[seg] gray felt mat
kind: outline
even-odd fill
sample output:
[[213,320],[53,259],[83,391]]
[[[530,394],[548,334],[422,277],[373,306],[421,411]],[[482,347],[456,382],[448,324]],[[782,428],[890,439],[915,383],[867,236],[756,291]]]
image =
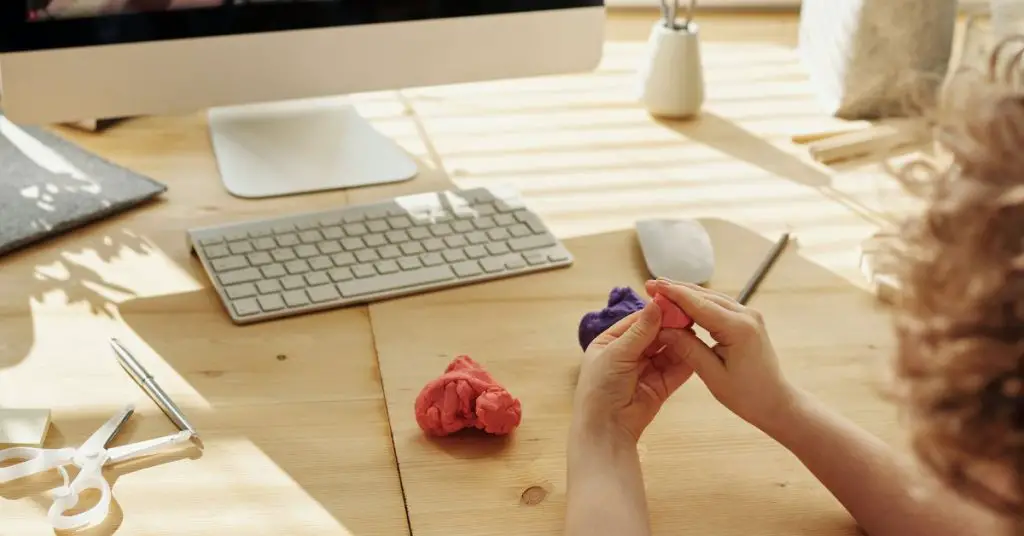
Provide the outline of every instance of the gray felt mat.
[[165,185],[109,162],[59,137],[39,128],[13,125],[0,114],[0,256],[15,250],[148,202],[168,190]]

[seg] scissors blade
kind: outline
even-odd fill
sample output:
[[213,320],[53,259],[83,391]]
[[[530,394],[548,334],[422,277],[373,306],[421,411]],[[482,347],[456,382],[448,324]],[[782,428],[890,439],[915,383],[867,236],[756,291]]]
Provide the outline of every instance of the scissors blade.
[[86,454],[93,454],[102,451],[106,446],[119,432],[134,413],[134,405],[127,405],[116,415],[112,417],[102,426],[80,447],[80,451]]
[[187,431],[183,431],[174,434],[140,442],[113,448],[107,451],[108,457],[108,463],[116,463],[144,456],[169,446],[190,441],[192,433]]

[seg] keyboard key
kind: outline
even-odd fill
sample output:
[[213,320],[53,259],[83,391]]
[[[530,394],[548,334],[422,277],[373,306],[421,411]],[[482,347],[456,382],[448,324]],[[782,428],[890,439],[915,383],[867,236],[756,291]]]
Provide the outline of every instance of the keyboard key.
[[300,233],[299,237],[301,241],[305,244],[314,244],[323,240],[324,236],[317,230],[314,229]]
[[260,238],[254,241],[254,246],[256,250],[263,251],[267,251],[272,250],[278,247],[278,246],[274,239],[267,237],[263,238]]
[[529,251],[523,254],[523,256],[528,264],[532,265],[536,265],[543,264],[547,262],[547,255],[541,252],[535,251]]
[[385,234],[386,238],[390,243],[395,244],[400,244],[409,240],[410,240],[408,233],[402,230],[396,231],[390,231]]
[[365,214],[362,212],[352,212],[344,214],[343,220],[345,223],[350,224],[357,222],[365,221]]
[[520,269],[525,267],[525,262],[521,255],[516,254],[514,255],[510,255],[505,257],[505,267],[510,270]]
[[248,233],[243,231],[241,232],[233,232],[225,234],[224,237],[225,241],[230,242],[234,242],[246,240],[248,237]]
[[548,260],[552,262],[561,262],[568,261],[570,257],[564,251],[557,249],[553,249],[548,251]]
[[472,223],[468,221],[461,220],[452,223],[452,228],[455,232],[460,233],[466,233],[474,231],[474,227]]
[[476,205],[473,207],[476,212],[478,217],[489,216],[495,214],[496,211],[493,205],[489,203],[483,203]]
[[219,277],[221,284],[226,286],[241,283],[257,281],[261,279],[261,274],[259,270],[255,268],[250,267],[242,269],[225,272],[219,275]]
[[321,285],[329,283],[330,281],[326,272],[312,272],[305,275],[305,279],[309,285]]
[[499,214],[493,217],[497,225],[505,227],[511,226],[516,224],[516,220],[514,216],[510,214]]
[[488,217],[482,217],[474,220],[474,224],[477,229],[481,230],[485,230],[490,229],[495,227],[496,225],[492,217],[486,216]]
[[310,270],[309,264],[305,260],[299,259],[286,263],[285,267],[289,274],[302,274]]
[[283,298],[286,304],[290,307],[297,307],[309,304],[309,298],[304,290],[295,290],[283,293]]
[[255,266],[259,266],[272,263],[273,261],[272,257],[267,252],[262,251],[250,253],[246,256],[248,261],[250,265]]
[[268,229],[260,229],[256,230],[253,230],[248,233],[249,237],[254,239],[263,237],[267,237],[271,235],[271,231]]
[[452,268],[458,277],[469,277],[479,275],[483,273],[481,267],[477,261],[470,260],[457,263],[452,265]]
[[380,260],[380,257],[376,251],[371,249],[364,249],[356,252],[356,259],[361,263],[365,263]]
[[352,223],[344,226],[344,231],[346,235],[353,237],[361,236],[369,232],[366,226],[362,223]]
[[497,229],[492,229],[487,232],[487,236],[492,240],[497,241],[502,241],[511,238],[511,236],[507,230],[503,228],[495,228]]
[[554,238],[549,234],[542,234],[540,235],[534,235],[522,238],[516,238],[508,241],[508,246],[515,251],[522,251],[526,250],[552,246],[556,245]]
[[318,226],[318,223],[313,221],[305,221],[296,223],[296,228],[301,231],[304,230],[312,229]]
[[290,224],[280,224],[272,227],[272,232],[277,235],[289,233],[295,230],[294,225]]
[[335,226],[331,226],[333,227],[328,227],[323,230],[323,234],[326,239],[336,240],[341,238],[345,236],[343,231],[341,227]]
[[288,290],[292,290],[301,288],[305,286],[305,282],[303,278],[299,276],[288,276],[281,279],[281,283],[284,288]]
[[317,247],[321,253],[327,254],[331,254],[336,253],[342,251],[340,243],[334,240],[328,240],[318,243]]
[[523,210],[515,212],[515,216],[518,221],[528,226],[534,234],[546,233],[547,229],[539,217],[535,214]]
[[281,264],[274,264],[261,267],[260,270],[264,277],[269,278],[275,278],[284,276],[287,272]]
[[260,306],[264,312],[271,312],[283,309],[285,308],[285,304],[282,298],[278,293],[266,296],[261,296],[257,299]]
[[383,234],[372,234],[364,237],[363,239],[368,247],[378,247],[388,243]]
[[224,290],[230,299],[235,300],[252,296],[256,296],[257,292],[256,286],[252,283],[243,283],[235,285],[227,286]]
[[531,235],[532,233],[529,228],[525,225],[521,224],[517,224],[509,229],[509,233],[513,236],[519,238]]
[[362,249],[366,247],[365,243],[359,238],[354,237],[350,237],[341,240],[341,244],[343,248],[347,251],[353,251]]
[[280,282],[276,280],[259,281],[256,285],[259,293],[264,294],[269,294],[279,292],[283,289],[282,288]]
[[494,205],[497,211],[502,213],[513,212],[523,207],[521,201],[513,199],[508,199],[504,200],[500,199],[495,201]]
[[403,257],[398,260],[399,267],[403,270],[411,270],[419,268],[424,266],[418,257]]
[[246,298],[231,302],[232,306],[238,316],[247,316],[259,313],[260,309],[259,305],[256,299],[252,298]]
[[387,259],[394,259],[399,257],[403,254],[398,247],[391,245],[387,245],[377,249],[378,253],[382,258]]
[[465,248],[464,251],[467,257],[471,259],[479,259],[487,256],[487,252],[484,247],[477,245],[473,245]]
[[393,229],[404,229],[408,228],[412,226],[412,223],[407,216],[399,216],[395,217],[388,218],[388,225]]
[[313,303],[320,303],[330,301],[340,298],[340,295],[335,285],[327,284],[325,285],[312,287],[307,289],[307,292]]
[[493,273],[501,271],[505,269],[505,263],[502,259],[496,258],[490,257],[492,258],[486,258],[481,261],[481,264],[485,272],[489,273]]
[[474,231],[466,235],[468,242],[475,245],[480,244],[484,244],[489,241],[488,237],[482,232],[478,231]]
[[290,249],[285,249],[281,248],[283,249],[278,249],[271,252],[273,259],[278,262],[282,262],[291,260],[295,258],[295,253]]
[[279,246],[283,247],[287,247],[296,245],[300,243],[298,236],[292,233],[281,235],[276,237],[276,240]]
[[323,227],[336,226],[341,224],[342,220],[341,216],[330,216],[323,218],[319,221],[319,225]]
[[431,252],[432,253],[427,253],[421,256],[421,259],[424,265],[428,267],[437,265],[444,264],[444,259],[440,254]]
[[366,225],[370,232],[377,233],[383,233],[391,229],[385,220],[370,220]]
[[431,237],[429,230],[423,227],[414,227],[407,231],[411,239],[416,240],[423,240]]
[[509,247],[503,242],[496,242],[487,244],[486,248],[491,255],[500,255],[506,253],[510,251]]
[[443,251],[443,256],[446,261],[450,263],[466,260],[466,256],[464,252],[460,249],[451,249]]
[[445,223],[441,223],[430,226],[430,230],[433,235],[439,237],[443,237],[451,234],[454,232],[452,228],[449,224]]
[[366,278],[371,277],[376,275],[376,272],[372,265],[364,264],[360,264],[352,268],[353,275],[357,278]]
[[408,242],[401,245],[400,250],[406,255],[416,255],[424,252],[424,249],[420,243],[416,242]]
[[356,262],[356,258],[352,253],[346,252],[338,253],[331,256],[331,259],[335,266],[342,267],[357,263]]
[[459,235],[453,235],[445,237],[444,242],[451,248],[458,248],[466,246],[467,242],[465,238]]
[[373,207],[367,209],[365,212],[367,220],[379,219],[384,218],[388,216],[388,212],[386,208],[380,207]]
[[248,266],[248,263],[244,256],[238,255],[229,257],[217,259],[210,262],[215,271],[219,272],[238,269]]
[[366,295],[394,289],[408,288],[427,284],[444,282],[454,279],[454,274],[449,266],[437,266],[415,270],[398,272],[393,274],[337,284],[338,290],[346,297]]
[[335,268],[327,272],[330,279],[335,282],[341,282],[349,280],[354,277],[351,270],[347,268]]
[[312,258],[308,261],[312,269],[317,270],[326,270],[334,267],[334,265],[330,258],[323,256],[319,256]]
[[435,238],[431,238],[426,240],[422,244],[427,251],[431,252],[435,252],[440,251],[446,248],[446,247],[442,240]]
[[223,236],[215,236],[213,237],[206,238],[199,240],[199,243],[204,246],[208,246],[216,244],[220,244],[223,243]]
[[319,250],[315,246],[307,244],[303,244],[295,248],[295,252],[299,258],[308,258],[316,256],[320,254]]
[[204,251],[208,259],[214,259],[230,255],[230,252],[226,246],[220,245],[207,246],[209,247],[204,248]]
[[389,274],[394,273],[399,271],[400,269],[398,265],[395,261],[391,260],[385,260],[377,263],[375,265],[376,270],[381,274]]

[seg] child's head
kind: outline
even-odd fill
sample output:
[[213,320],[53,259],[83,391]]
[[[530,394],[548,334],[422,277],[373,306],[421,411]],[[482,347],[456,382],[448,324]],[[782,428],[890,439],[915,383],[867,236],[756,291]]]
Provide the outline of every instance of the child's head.
[[[922,461],[953,489],[995,511],[1019,517],[1024,516],[1024,262],[1024,94],[1018,80],[1008,80],[1001,62],[989,80],[942,118],[937,129],[940,142],[950,153],[953,165],[930,174],[925,195],[928,202],[924,212],[904,225],[899,280],[902,289],[897,310],[898,351],[895,368],[905,392],[911,419],[913,446]],[[915,181],[912,188],[921,192],[921,181]]]

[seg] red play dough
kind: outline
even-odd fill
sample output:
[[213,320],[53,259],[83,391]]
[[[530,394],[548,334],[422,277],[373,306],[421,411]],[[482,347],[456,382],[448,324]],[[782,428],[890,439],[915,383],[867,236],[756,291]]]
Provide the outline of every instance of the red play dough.
[[653,301],[657,304],[662,312],[662,328],[687,329],[693,325],[694,321],[687,315],[672,301],[660,294],[656,294]]
[[450,363],[443,375],[427,384],[420,393],[415,402],[415,411],[417,423],[426,433],[437,436],[445,436],[467,428],[476,428],[495,435],[504,435],[513,431],[521,423],[521,403],[515,398],[478,364],[468,356],[459,356]]

